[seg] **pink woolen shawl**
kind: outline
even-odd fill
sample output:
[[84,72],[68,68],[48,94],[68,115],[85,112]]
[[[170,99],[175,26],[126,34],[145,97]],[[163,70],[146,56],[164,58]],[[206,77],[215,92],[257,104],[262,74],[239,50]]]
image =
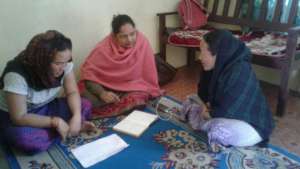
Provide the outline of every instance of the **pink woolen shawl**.
[[154,97],[159,96],[161,93],[158,83],[157,69],[156,69],[153,51],[148,41],[145,37],[141,32],[137,32],[136,43],[133,48],[126,48],[119,46],[114,38],[112,33],[106,37],[103,41],[99,42],[94,49],[87,58],[81,67],[81,86],[83,80],[89,80],[100,84],[112,90],[128,92],[135,91],[140,91],[145,92]]

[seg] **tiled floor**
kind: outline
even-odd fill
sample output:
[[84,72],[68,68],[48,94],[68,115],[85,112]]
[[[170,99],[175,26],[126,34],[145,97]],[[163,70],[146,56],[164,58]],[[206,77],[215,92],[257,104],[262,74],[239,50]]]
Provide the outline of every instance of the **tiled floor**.
[[[299,124],[300,118],[300,97],[289,96],[288,111],[284,117],[280,118],[273,116],[276,121],[276,127],[271,137],[271,143],[278,146],[282,147],[296,154],[300,155],[300,122]],[[197,89],[197,84],[199,76],[199,67],[197,64],[191,68],[184,67],[179,69],[173,81],[169,83],[162,87],[168,94],[174,96],[180,100],[184,100],[187,95],[194,93],[196,93]],[[262,87],[265,94],[273,112],[275,112],[276,105],[277,101],[276,93],[277,89],[269,85],[263,84]]]

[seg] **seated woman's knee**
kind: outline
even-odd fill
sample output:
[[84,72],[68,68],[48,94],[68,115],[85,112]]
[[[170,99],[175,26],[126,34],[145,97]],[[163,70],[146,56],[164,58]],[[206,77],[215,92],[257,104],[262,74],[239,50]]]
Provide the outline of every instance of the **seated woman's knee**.
[[33,134],[25,131],[27,130],[26,129],[20,130],[19,130],[13,133],[8,141],[12,144],[24,151],[29,153],[33,152],[32,153],[46,150],[51,145],[51,141],[48,133],[44,133],[47,131],[40,131],[35,134]]

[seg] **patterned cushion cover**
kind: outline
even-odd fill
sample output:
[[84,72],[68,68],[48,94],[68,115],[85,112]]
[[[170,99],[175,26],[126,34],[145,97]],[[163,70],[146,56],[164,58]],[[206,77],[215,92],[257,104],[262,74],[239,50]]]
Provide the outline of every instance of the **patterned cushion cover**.
[[[246,33],[248,34],[243,34],[242,35],[240,31],[234,31],[233,33],[239,38],[246,43],[246,44],[250,49],[253,54],[257,55],[261,55],[275,57],[282,57],[285,55],[286,45],[286,41],[287,37],[285,34],[271,33],[261,31]],[[201,30],[187,31],[180,30],[178,31],[172,32],[168,38],[168,43],[173,45],[175,46],[190,47],[194,47],[198,48],[202,38],[202,36],[212,30],[213,29],[199,29]],[[298,47],[297,49],[300,49],[299,45]],[[299,40],[298,39],[298,44],[299,44]]]

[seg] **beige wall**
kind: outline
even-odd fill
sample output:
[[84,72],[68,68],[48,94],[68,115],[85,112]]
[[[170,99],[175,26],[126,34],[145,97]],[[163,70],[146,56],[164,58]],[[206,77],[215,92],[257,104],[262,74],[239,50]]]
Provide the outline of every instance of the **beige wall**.
[[[11,59],[24,49],[29,40],[36,34],[49,29],[55,29],[60,31],[72,39],[74,47],[73,52],[74,60],[76,66],[75,71],[77,73],[80,64],[95,45],[99,41],[111,31],[110,24],[113,14],[126,13],[130,15],[135,21],[139,30],[141,30],[148,38],[155,52],[158,52],[158,20],[156,13],[160,12],[173,11],[176,7],[179,0],[153,0],[149,1],[143,0],[0,0],[0,71],[2,71],[7,61]],[[167,51],[167,61],[176,67],[186,65],[185,52],[182,48],[168,46]],[[273,83],[278,83],[278,79],[277,72],[259,67],[255,66],[258,77]],[[291,88],[299,90],[300,87],[299,72],[292,72]],[[178,24],[174,18],[170,18],[170,25]]]
[[110,24],[113,15],[127,13],[133,18],[137,26],[148,38],[154,50],[158,52],[158,21],[155,13],[169,11],[175,9],[176,5],[179,0],[153,0],[149,1],[143,0],[0,0],[0,72],[4,69],[6,62],[16,56],[20,51],[24,49],[29,40],[36,34],[49,29],[55,29],[60,31],[72,39],[74,47],[73,52],[76,67],[75,71],[78,73],[78,66],[88,54],[98,41],[105,37],[111,30]]

